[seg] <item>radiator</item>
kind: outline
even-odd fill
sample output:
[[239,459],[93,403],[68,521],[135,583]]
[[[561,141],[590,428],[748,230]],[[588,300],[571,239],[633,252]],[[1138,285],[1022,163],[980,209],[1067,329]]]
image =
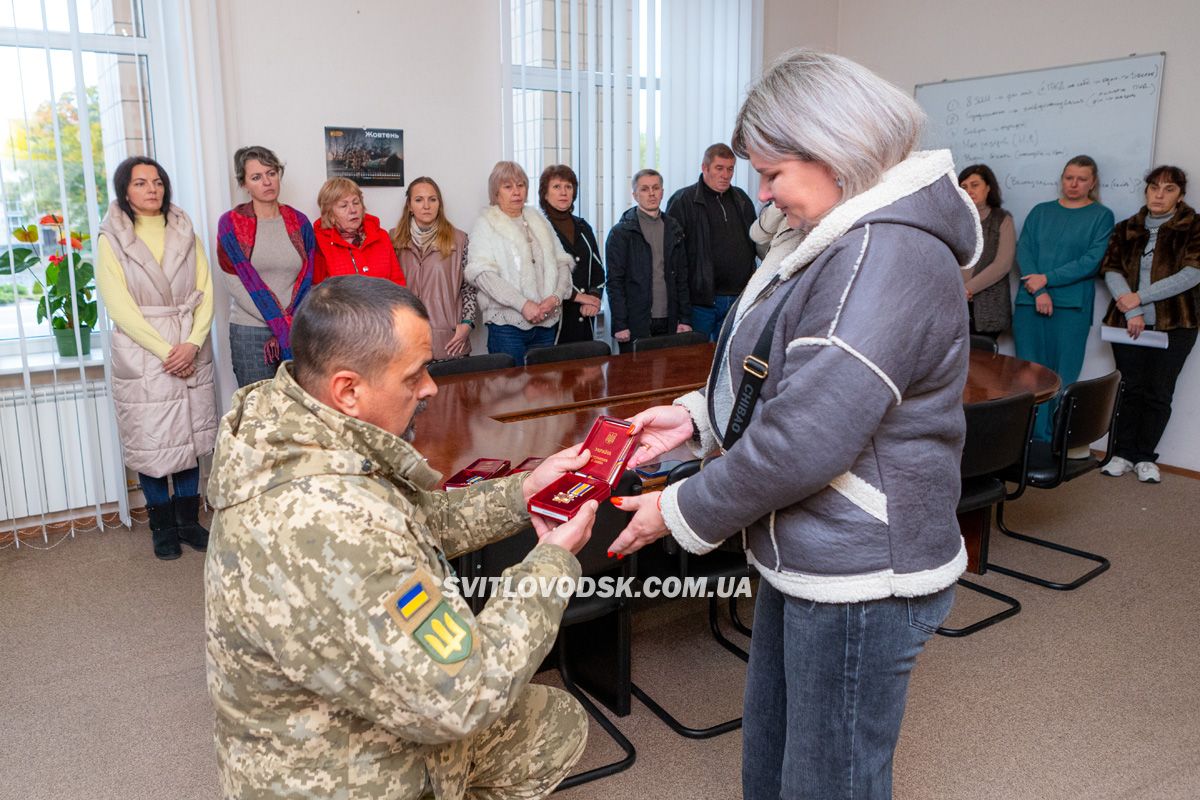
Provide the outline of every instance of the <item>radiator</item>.
[[108,465],[121,464],[113,431],[113,412],[107,387],[102,379],[51,386],[38,386],[28,393],[21,389],[0,391],[0,520],[20,519],[117,501],[124,488],[124,469],[113,469]]

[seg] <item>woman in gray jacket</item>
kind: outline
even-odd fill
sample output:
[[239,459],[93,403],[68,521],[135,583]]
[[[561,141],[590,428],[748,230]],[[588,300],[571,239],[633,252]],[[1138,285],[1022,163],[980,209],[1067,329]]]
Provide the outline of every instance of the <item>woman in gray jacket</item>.
[[[913,100],[853,61],[800,49],[783,56],[751,90],[738,116],[732,147],[761,174],[760,201],[772,201],[787,218],[723,329],[707,388],[634,417],[643,430],[639,464],[690,440],[698,454],[722,451],[703,471],[662,491],[618,501],[635,515],[611,549],[626,554],[668,533],[688,552],[704,554],[737,535],[762,576],[756,608],[744,712],[743,785],[745,798],[890,798],[891,766],[914,660],[951,608],[954,584],[967,561],[955,514],[960,488],[959,466],[965,426],[961,403],[968,362],[968,322],[959,270],[980,255],[980,225],[974,206],[959,187],[948,151],[914,152],[925,117]],[[745,363],[765,330],[767,376],[746,425],[736,424]]]

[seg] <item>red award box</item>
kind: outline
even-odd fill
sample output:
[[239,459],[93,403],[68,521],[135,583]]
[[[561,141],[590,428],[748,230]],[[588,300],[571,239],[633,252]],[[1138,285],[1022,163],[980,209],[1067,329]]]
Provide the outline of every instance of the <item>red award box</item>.
[[475,461],[465,468],[454,475],[443,484],[444,489],[467,487],[479,481],[500,477],[506,474],[510,464],[508,460],[481,458]]
[[591,500],[603,501],[610,496],[613,485],[623,473],[627,459],[636,446],[638,437],[634,435],[633,423],[614,417],[602,416],[596,420],[584,441],[583,448],[590,452],[590,460],[581,470],[564,475],[534,496],[529,503],[530,512],[561,521],[570,520],[585,503]]
[[527,457],[507,474],[511,475],[534,470],[544,459],[543,457]]

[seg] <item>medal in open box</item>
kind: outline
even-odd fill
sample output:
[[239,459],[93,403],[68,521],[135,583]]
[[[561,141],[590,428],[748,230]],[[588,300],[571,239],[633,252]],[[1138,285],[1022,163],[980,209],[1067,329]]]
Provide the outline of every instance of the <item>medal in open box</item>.
[[595,420],[582,446],[590,452],[590,459],[582,469],[564,475],[536,494],[529,502],[529,512],[562,521],[570,520],[585,503],[591,500],[602,501],[609,497],[613,487],[624,471],[626,463],[637,444],[634,425],[626,420],[605,416]]

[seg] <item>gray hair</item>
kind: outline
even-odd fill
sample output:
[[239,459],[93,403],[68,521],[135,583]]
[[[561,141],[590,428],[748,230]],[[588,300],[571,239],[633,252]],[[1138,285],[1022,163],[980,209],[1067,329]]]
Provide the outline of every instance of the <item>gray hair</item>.
[[357,275],[329,277],[309,292],[294,317],[291,332],[294,377],[301,387],[314,396],[320,381],[340,370],[349,369],[370,380],[386,368],[404,344],[395,339],[395,313],[401,309],[408,309],[426,321],[429,317],[424,305],[410,290],[389,281]]
[[661,184],[663,181],[661,174],[656,170],[648,168],[644,168],[635,173],[631,181],[631,189],[636,192],[638,183],[643,178],[649,176],[658,177]]
[[771,160],[793,158],[826,164],[843,184],[843,201],[867,190],[877,183],[884,172],[904,160],[916,147],[927,117],[914,100],[866,68],[844,57],[798,48],[782,55],[750,90],[737,118],[731,146],[738,155],[748,158],[751,151]]
[[488,180],[488,188],[489,202],[494,205],[497,203],[497,198],[501,185],[506,182],[523,182],[528,189],[529,183],[528,176],[524,169],[515,161],[499,161],[493,168]]
[[261,146],[255,145],[239,148],[234,155],[235,176],[239,186],[244,185],[246,173],[246,166],[249,160],[257,160],[265,166],[276,170],[281,178],[284,172],[284,166],[275,153],[268,148]]

